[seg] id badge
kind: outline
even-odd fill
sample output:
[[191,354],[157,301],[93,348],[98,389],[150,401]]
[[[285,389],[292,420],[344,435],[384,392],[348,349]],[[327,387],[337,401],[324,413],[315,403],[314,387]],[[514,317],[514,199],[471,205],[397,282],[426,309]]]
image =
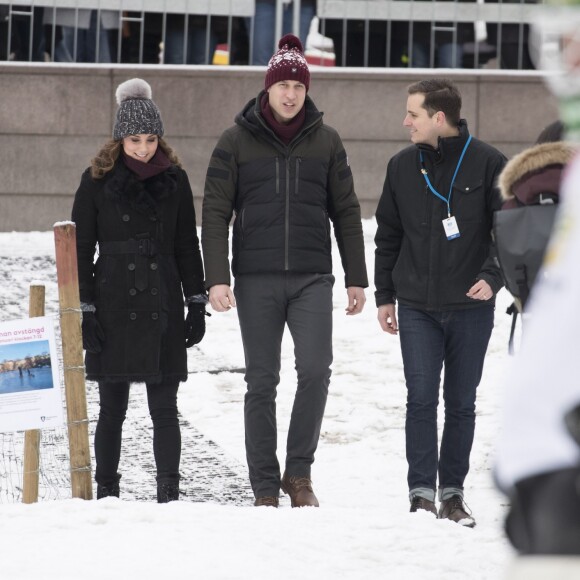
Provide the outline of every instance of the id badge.
[[446,236],[449,241],[460,236],[460,234],[455,217],[451,216],[442,221]]

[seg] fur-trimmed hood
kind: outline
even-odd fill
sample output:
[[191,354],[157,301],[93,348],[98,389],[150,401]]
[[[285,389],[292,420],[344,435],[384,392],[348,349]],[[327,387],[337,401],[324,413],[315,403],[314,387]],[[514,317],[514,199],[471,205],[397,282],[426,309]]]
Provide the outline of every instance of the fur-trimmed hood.
[[518,184],[541,173],[551,166],[560,170],[568,164],[578,151],[578,147],[571,143],[565,142],[550,142],[536,145],[525,150],[515,156],[508,162],[500,175],[498,183],[503,201],[512,200],[517,196],[517,188]]

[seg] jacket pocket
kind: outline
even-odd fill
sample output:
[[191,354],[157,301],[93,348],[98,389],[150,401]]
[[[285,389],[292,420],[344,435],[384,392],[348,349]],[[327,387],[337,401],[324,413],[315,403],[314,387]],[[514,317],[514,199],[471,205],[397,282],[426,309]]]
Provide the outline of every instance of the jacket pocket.
[[461,224],[468,222],[480,222],[486,220],[486,199],[483,179],[467,179],[458,180],[454,183],[450,202],[451,208],[451,214],[455,216],[461,232]]

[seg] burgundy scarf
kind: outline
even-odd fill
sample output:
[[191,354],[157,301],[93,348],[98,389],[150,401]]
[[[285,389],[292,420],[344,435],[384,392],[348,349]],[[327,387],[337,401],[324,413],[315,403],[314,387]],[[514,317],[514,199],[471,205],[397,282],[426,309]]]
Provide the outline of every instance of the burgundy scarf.
[[265,93],[261,99],[260,105],[262,114],[267,123],[284,144],[288,145],[299,132],[301,130],[305,120],[305,106],[303,106],[299,113],[287,124],[282,124],[277,121],[269,104],[268,93]]
[[153,156],[147,164],[126,155],[122,149],[122,159],[126,166],[136,175],[138,180],[142,181],[166,171],[172,164],[169,159],[159,146]]

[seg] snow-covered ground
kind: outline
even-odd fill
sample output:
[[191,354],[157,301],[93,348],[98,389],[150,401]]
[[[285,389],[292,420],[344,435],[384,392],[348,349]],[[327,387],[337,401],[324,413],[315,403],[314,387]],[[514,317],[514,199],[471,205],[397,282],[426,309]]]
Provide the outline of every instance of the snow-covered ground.
[[[404,438],[405,388],[398,339],[380,332],[371,287],[367,291],[367,307],[361,316],[345,316],[346,297],[338,255],[336,265],[333,374],[321,439],[312,474],[321,509],[291,509],[288,497],[282,496],[280,509],[254,508],[249,498],[246,505],[232,505],[219,501],[181,501],[161,506],[151,501],[107,499],[99,502],[68,499],[41,502],[34,505],[0,503],[0,577],[4,580],[98,579],[143,580],[190,578],[205,580],[337,580],[450,580],[502,580],[514,555],[501,529],[507,501],[495,489],[490,475],[502,401],[501,380],[506,362],[510,319],[504,312],[511,300],[504,290],[498,297],[495,327],[478,396],[476,436],[465,497],[477,521],[476,529],[467,529],[424,513],[410,514],[407,496]],[[179,405],[184,420],[220,447],[224,455],[244,473],[243,398],[246,385],[239,370],[244,364],[236,312],[212,315],[203,343],[188,351],[190,380],[180,388]],[[25,317],[28,306],[13,290],[36,280],[35,259],[54,255],[53,233],[0,233],[0,321]],[[279,448],[283,465],[286,433],[295,386],[292,343],[284,341],[281,381],[278,392]],[[364,220],[369,275],[372,281],[375,221]],[[46,280],[47,302],[56,300],[56,274]],[[9,265],[29,259],[25,274],[15,275]],[[196,467],[194,454],[185,453],[188,471],[205,469],[204,463]],[[142,482],[153,493],[153,481]]]

